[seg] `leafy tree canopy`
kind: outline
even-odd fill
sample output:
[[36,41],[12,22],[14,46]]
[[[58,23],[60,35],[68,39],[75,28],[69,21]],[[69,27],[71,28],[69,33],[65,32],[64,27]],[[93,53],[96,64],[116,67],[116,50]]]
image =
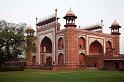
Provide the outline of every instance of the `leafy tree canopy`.
[[8,21],[0,20],[0,64],[4,63],[6,61],[12,61],[17,60],[22,57],[23,53],[24,54],[26,42],[25,31],[26,24],[24,23],[19,24],[11,23],[6,22]]

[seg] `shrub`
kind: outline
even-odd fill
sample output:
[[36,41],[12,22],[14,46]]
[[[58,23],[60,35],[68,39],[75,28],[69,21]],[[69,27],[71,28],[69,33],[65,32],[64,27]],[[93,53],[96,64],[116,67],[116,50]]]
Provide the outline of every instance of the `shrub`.
[[20,67],[0,67],[0,71],[24,71],[24,68]]
[[119,71],[123,71],[123,69],[119,69]]
[[106,70],[106,68],[101,68],[101,70]]

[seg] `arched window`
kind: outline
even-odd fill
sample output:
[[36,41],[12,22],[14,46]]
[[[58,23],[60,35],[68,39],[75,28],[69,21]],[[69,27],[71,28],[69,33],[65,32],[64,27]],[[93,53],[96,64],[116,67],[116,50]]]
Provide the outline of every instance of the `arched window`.
[[35,54],[32,58],[32,65],[36,65],[36,57]]
[[58,65],[64,65],[64,56],[61,52],[58,56]]
[[91,43],[89,49],[89,54],[92,55],[102,55],[103,53],[103,48],[101,44],[97,41],[95,41]]
[[83,65],[84,63],[84,58],[85,54],[84,53],[80,53],[79,56],[79,61],[80,65]]
[[113,51],[112,44],[110,41],[107,41],[106,44],[106,53],[108,54],[112,54]]
[[48,66],[52,66],[52,59],[53,58],[49,57],[47,58],[46,59],[46,65]]
[[63,42],[63,38],[61,36],[58,41],[58,50],[60,50],[64,48]]
[[79,49],[86,49],[86,45],[85,47],[86,44],[85,39],[82,37],[80,37],[78,41],[79,47]]

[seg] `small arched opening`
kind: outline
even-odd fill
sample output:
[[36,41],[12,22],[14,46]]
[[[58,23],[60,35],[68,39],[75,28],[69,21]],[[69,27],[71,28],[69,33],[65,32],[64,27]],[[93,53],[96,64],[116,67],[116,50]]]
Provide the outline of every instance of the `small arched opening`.
[[81,37],[78,39],[79,49],[86,49],[86,43],[84,38],[82,37]]
[[92,55],[102,55],[103,53],[103,48],[101,44],[96,40],[97,41],[92,42],[90,45],[89,50],[89,54]]
[[61,36],[58,41],[58,50],[62,50],[64,47],[63,42],[63,38]]
[[36,57],[35,54],[32,58],[32,65],[36,65]]
[[84,60],[85,54],[84,53],[80,53],[79,56],[79,61],[80,65],[84,65]]
[[52,66],[52,59],[53,58],[49,57],[47,58],[46,59],[46,65],[48,66]]
[[58,56],[58,65],[64,65],[64,56],[61,52]]
[[115,64],[115,70],[118,70],[119,68],[119,63],[117,62],[115,62],[114,66]]
[[112,54],[113,50],[112,52],[113,49],[112,48],[112,43],[109,41],[107,41],[106,44],[106,54]]

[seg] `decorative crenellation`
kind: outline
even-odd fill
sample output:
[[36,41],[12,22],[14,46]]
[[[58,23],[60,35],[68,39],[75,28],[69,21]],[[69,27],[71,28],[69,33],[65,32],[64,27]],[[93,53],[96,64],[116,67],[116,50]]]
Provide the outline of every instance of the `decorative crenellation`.
[[39,19],[37,23],[41,23],[42,22],[50,19],[55,17],[55,13],[52,14],[47,16],[46,16],[40,19]]
[[99,23],[95,23],[97,24],[94,24],[83,27],[84,30],[93,31],[98,32],[102,32],[102,28],[103,28]]
[[58,21],[59,18],[55,15],[57,14],[51,14],[53,15],[49,15],[39,20],[36,25],[37,27],[40,26],[44,26],[50,23],[52,23]]

